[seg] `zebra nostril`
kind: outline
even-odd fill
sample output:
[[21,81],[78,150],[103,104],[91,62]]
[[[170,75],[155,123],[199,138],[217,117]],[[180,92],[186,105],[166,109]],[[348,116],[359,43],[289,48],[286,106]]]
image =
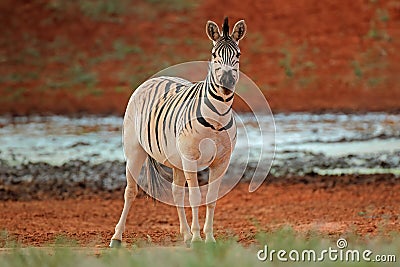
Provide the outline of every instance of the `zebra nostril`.
[[235,82],[235,81],[232,75],[230,76],[229,77],[228,83],[232,88],[234,86]]
[[224,71],[221,78],[220,82],[223,87],[230,89],[234,86],[235,82],[235,80],[234,78],[231,70],[227,71]]

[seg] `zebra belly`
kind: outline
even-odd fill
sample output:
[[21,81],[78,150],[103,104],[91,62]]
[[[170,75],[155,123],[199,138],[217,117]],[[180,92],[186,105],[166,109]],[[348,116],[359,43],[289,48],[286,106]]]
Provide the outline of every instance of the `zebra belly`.
[[201,136],[194,134],[190,134],[192,135],[180,136],[176,139],[171,140],[167,146],[162,146],[161,151],[150,151],[145,148],[146,151],[152,158],[170,168],[177,168],[182,170],[194,172],[205,169],[215,162],[218,162],[223,159],[225,160],[229,159],[234,146],[234,142],[228,138],[228,135],[217,135]]
[[[220,163],[220,161],[228,161],[235,145],[235,140],[229,137],[233,135],[233,129],[231,133],[227,132],[221,132],[211,131],[199,131],[194,134],[188,135],[182,135],[177,138],[177,141],[179,152],[183,165],[189,165],[188,167],[189,171],[198,171],[206,168],[215,163]],[[184,160],[189,161],[189,164],[185,164]]]

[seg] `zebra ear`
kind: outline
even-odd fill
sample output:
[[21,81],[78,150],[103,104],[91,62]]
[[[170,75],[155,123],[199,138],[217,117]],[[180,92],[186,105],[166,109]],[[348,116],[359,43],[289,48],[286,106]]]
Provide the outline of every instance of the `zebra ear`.
[[245,35],[247,28],[247,27],[244,20],[240,20],[235,24],[233,29],[232,32],[231,37],[237,42],[242,39]]
[[221,35],[217,24],[216,23],[212,21],[208,21],[206,25],[206,32],[210,40],[213,40],[211,41],[215,42],[219,39]]

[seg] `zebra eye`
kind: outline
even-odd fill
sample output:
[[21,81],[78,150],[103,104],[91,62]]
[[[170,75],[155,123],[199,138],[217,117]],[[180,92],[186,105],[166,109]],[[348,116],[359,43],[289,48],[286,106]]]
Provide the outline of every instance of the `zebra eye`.
[[237,54],[237,58],[239,58],[241,54],[239,51]]
[[214,51],[212,54],[213,58],[216,58],[216,53]]

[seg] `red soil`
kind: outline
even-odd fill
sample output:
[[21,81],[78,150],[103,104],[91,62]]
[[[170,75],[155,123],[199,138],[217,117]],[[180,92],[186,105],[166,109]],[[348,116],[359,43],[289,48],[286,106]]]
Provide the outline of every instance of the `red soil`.
[[[231,23],[244,17],[248,26],[248,34],[241,43],[242,56],[241,69],[257,83],[267,97],[273,111],[389,111],[399,111],[400,87],[400,5],[398,1],[388,0],[375,1],[365,0],[356,0],[344,3],[340,1],[299,0],[287,1],[219,1],[205,0],[192,8],[179,7],[179,0],[176,5],[156,5],[144,0],[133,2],[120,11],[97,15],[86,14],[99,9],[82,9],[78,5],[63,1],[40,0],[36,1],[5,1],[0,4],[1,41],[0,48],[0,114],[9,113],[17,115],[37,113],[42,114],[53,113],[64,114],[87,113],[100,114],[123,114],[129,96],[136,85],[164,67],[191,60],[208,60],[210,44],[205,34],[205,22],[210,19],[220,23],[225,15],[230,16]],[[93,3],[98,1],[85,0],[81,3]],[[237,103],[237,109],[243,109],[243,104]]]
[[[391,185],[384,183],[382,184],[371,184],[339,186],[328,189],[317,188],[310,185],[278,185],[274,184],[264,185],[254,193],[247,193],[248,184],[241,184],[225,197],[218,201],[215,216],[215,231],[218,238],[235,235],[240,242],[246,244],[254,242],[257,229],[269,231],[288,225],[301,232],[316,231],[334,238],[348,234],[370,235],[381,234],[380,230],[400,231],[400,222],[398,216],[398,204],[400,200],[400,184]],[[113,229],[119,218],[123,204],[123,200],[112,200],[98,197],[91,199],[75,199],[31,201],[7,201],[0,204],[1,209],[0,226],[25,245],[47,245],[60,235],[77,240],[82,245],[97,246],[106,246],[113,233]],[[149,240],[148,235],[155,244],[170,245],[178,240],[179,224],[175,208],[159,203],[153,204],[151,200],[143,197],[135,200],[127,221],[125,241],[129,244],[139,240]],[[205,208],[200,209],[200,222],[204,222]],[[187,215],[190,223],[190,209]]]

